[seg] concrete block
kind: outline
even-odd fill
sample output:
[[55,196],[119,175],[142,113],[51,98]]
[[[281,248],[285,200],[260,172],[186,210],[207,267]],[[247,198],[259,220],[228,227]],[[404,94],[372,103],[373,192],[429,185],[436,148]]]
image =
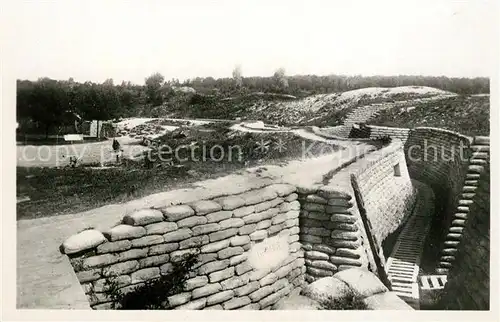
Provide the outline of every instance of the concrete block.
[[134,259],[143,258],[147,256],[148,254],[148,248],[141,248],[139,249],[132,249],[119,253],[118,252],[119,261],[124,261]]
[[350,290],[349,286],[344,282],[334,277],[325,277],[319,279],[304,287],[301,294],[306,296],[316,301],[320,301],[323,299],[330,297],[333,299],[342,297],[344,294]]
[[188,256],[192,254],[196,254],[198,250],[194,249],[184,249],[182,250],[177,250],[170,253],[170,261],[176,263],[174,262],[179,262],[183,260],[186,256]]
[[209,243],[209,238],[206,234],[201,236],[197,236],[193,237],[180,241],[179,245],[179,249],[185,249],[190,248],[201,247]]
[[210,273],[222,270],[228,267],[229,265],[229,260],[222,260],[218,261],[215,261],[207,263],[198,268],[198,273],[201,274],[210,274]]
[[266,285],[270,285],[277,281],[278,280],[278,276],[274,273],[270,272],[272,273],[270,273],[263,277],[259,280],[260,286],[262,287]]
[[209,281],[207,276],[196,276],[196,277],[186,280],[185,285],[185,289],[188,291],[202,287],[208,284]]
[[219,224],[222,230],[223,229],[234,228],[238,228],[244,226],[245,224],[245,222],[240,218],[232,218],[221,221]]
[[165,263],[169,261],[170,258],[168,254],[162,254],[164,255],[150,256],[139,260],[139,267],[142,268],[153,266],[158,266]]
[[146,230],[146,235],[150,235],[163,234],[177,230],[178,227],[176,223],[172,222],[159,222],[157,223],[149,224],[144,227]]
[[188,303],[191,298],[191,292],[186,292],[178,294],[168,297],[167,300],[170,307],[176,307],[183,304]]
[[262,230],[267,228],[271,226],[272,222],[271,218],[266,220],[264,220],[257,223],[255,229],[258,230]]
[[132,282],[133,284],[143,282],[160,277],[160,269],[157,267],[152,267],[148,268],[145,268],[132,273],[131,276]]
[[202,215],[222,210],[222,206],[216,202],[208,200],[201,200],[191,204],[191,206],[198,215]]
[[133,247],[142,247],[163,243],[164,241],[163,236],[159,235],[148,235],[146,236],[134,239],[131,240],[132,246]]
[[111,241],[114,241],[126,239],[140,238],[146,234],[145,228],[140,226],[133,226],[122,224],[120,224],[103,233],[106,238]]
[[248,235],[252,233],[256,230],[257,224],[246,224],[248,225],[243,226],[238,229],[238,234],[241,235]]
[[221,285],[223,290],[236,289],[234,288],[240,287],[246,285],[249,281],[249,274],[243,274],[245,275],[238,276],[234,276],[230,278],[224,280],[220,282]]
[[230,260],[230,266],[235,266],[243,262],[247,259],[248,256],[247,253],[243,253],[243,254],[231,257]]
[[210,243],[201,247],[201,253],[208,253],[217,252],[228,247],[230,243],[230,239],[224,239],[219,241]]
[[355,292],[363,297],[367,297],[378,293],[385,292],[389,289],[372,273],[367,270],[355,268],[339,272],[334,276],[338,279],[343,281]]
[[216,293],[220,292],[222,289],[220,283],[216,283],[212,284],[208,284],[197,288],[192,291],[192,298],[195,299],[197,298],[209,296]]
[[229,310],[236,309],[242,307],[251,303],[251,301],[249,297],[247,296],[242,296],[244,297],[240,297],[234,298],[222,304],[222,305],[225,310]]
[[205,224],[193,227],[192,230],[194,236],[202,235],[207,234],[221,230],[221,226],[217,223],[207,223],[209,224]]
[[85,230],[77,234],[70,237],[62,243],[61,251],[65,254],[72,254],[80,252],[86,250],[91,249],[108,241],[100,231],[93,229],[88,229],[90,230]]
[[244,207],[238,208],[233,211],[233,216],[237,218],[245,217],[246,216],[255,212],[255,206],[248,206]]
[[241,296],[247,295],[259,289],[260,287],[260,285],[258,281],[252,281],[245,285],[234,289],[235,295],[236,296],[240,297]]
[[242,247],[238,246],[234,247],[228,247],[217,252],[219,260],[220,259],[224,259],[232,257],[238,255],[243,254],[244,251]]
[[222,211],[214,212],[206,215],[207,221],[207,223],[217,223],[221,221],[232,217],[233,215],[233,211],[223,211],[225,210]]
[[164,217],[169,221],[174,222],[194,215],[194,213],[195,213],[193,209],[187,205],[177,205],[175,206],[171,206],[164,209],[163,214],[164,212]]
[[210,242],[213,242],[228,238],[233,236],[237,234],[238,233],[238,229],[236,228],[232,228],[224,230],[223,230],[209,234],[209,238]]
[[97,254],[101,254],[115,252],[124,251],[129,249],[132,247],[132,243],[128,240],[119,240],[121,241],[111,242],[107,242],[99,245],[96,250]]
[[177,243],[162,243],[164,244],[160,244],[152,246],[149,249],[148,256],[157,255],[167,253],[169,253],[179,248],[179,244]]
[[277,194],[279,197],[287,196],[293,193],[297,190],[295,186],[290,184],[273,184],[267,187],[270,189],[273,189]]
[[212,305],[228,301],[234,297],[234,292],[231,290],[226,290],[228,291],[223,291],[212,295],[207,298],[207,305]]
[[277,198],[278,196],[277,192],[273,189],[268,187],[260,189],[259,189],[246,192],[240,195],[245,201],[245,205],[252,205],[264,202],[265,201]]
[[114,264],[104,268],[102,272],[103,276],[108,277],[113,276],[126,275],[135,271],[139,268],[139,264],[137,260],[132,260],[130,261]]
[[245,200],[239,196],[226,196],[228,197],[223,197],[215,199],[214,201],[221,205],[222,209],[225,210],[232,210],[241,207],[245,205]]
[[182,241],[182,240],[190,238],[193,234],[190,228],[181,228],[175,231],[169,232],[163,235],[164,241],[167,243]]
[[210,283],[215,283],[229,278],[234,276],[235,272],[235,268],[233,267],[228,267],[228,268],[218,271],[214,272],[209,274],[209,279]]
[[89,282],[96,280],[98,280],[101,276],[102,270],[101,268],[97,268],[95,269],[91,269],[83,271],[76,272],[76,275],[80,283],[84,283]]
[[162,212],[160,210],[152,209],[142,209],[129,214],[125,215],[123,219],[123,223],[128,225],[135,226],[141,226],[149,224],[163,221],[164,217]]
[[206,298],[200,298],[202,299],[195,300],[180,306],[175,307],[176,310],[200,310],[205,308],[207,300]]
[[104,254],[100,255],[94,256],[84,258],[82,266],[84,268],[82,269],[97,268],[110,265],[119,261],[119,257],[117,255],[113,254]]
[[253,241],[257,241],[265,239],[268,235],[267,231],[265,230],[259,230],[250,234],[250,239]]
[[179,228],[186,227],[190,228],[195,226],[207,224],[207,218],[203,216],[190,216],[192,217],[185,218],[181,220],[178,221],[177,224]]
[[375,294],[364,299],[363,302],[367,305],[367,309],[372,310],[413,310],[413,308],[396,295],[394,292],[384,292],[382,293]]

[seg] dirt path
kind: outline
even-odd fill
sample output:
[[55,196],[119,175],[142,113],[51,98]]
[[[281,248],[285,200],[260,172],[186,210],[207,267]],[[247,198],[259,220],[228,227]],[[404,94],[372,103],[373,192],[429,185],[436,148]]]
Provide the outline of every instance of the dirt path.
[[[105,163],[114,161],[115,157],[112,147],[112,140],[110,139],[105,141],[88,143],[43,146],[25,145],[20,145],[16,147],[17,159],[17,166],[24,167],[50,167],[65,166],[69,164],[69,156],[77,156],[79,159],[79,163],[90,164],[99,164],[102,160]],[[120,137],[116,139],[120,142],[124,155],[135,155],[149,148],[137,144],[141,141],[127,137]]]
[[361,145],[366,145],[360,142],[344,140],[326,139],[310,131],[305,129],[301,129],[277,130],[273,128],[264,128],[261,130],[245,127],[244,123],[232,125],[231,129],[237,131],[255,133],[261,133],[278,132],[276,133],[287,132],[293,133],[300,137],[308,140],[322,142],[342,147],[344,148],[352,146]]

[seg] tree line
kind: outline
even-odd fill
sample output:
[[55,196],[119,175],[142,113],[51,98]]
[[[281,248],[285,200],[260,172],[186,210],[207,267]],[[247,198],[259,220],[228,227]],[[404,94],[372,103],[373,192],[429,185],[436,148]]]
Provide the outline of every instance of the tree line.
[[101,83],[90,82],[78,83],[71,78],[67,80],[56,80],[48,78],[41,78],[36,81],[17,80],[17,118],[19,123],[34,122],[46,132],[65,121],[70,113],[76,113],[86,120],[104,120],[137,115],[138,109],[166,105],[173,109],[178,108],[180,104],[190,104],[186,97],[191,93],[180,90],[184,88],[193,88],[198,95],[211,95],[215,97],[225,97],[257,92],[269,92],[295,95],[299,97],[313,94],[339,92],[368,87],[421,86],[429,86],[461,94],[472,94],[489,93],[489,78],[457,78],[421,76],[353,76],[331,75],[326,76],[306,75],[287,76],[284,68],[279,68],[271,77],[243,77],[240,65],[233,70],[232,77],[224,78],[198,77],[181,82],[177,79],[166,80],[159,72],[146,77],[143,86],[124,81],[117,86],[111,78]]

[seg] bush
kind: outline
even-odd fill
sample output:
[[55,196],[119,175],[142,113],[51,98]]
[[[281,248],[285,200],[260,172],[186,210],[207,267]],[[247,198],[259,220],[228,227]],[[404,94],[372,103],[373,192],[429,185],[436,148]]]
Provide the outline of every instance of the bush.
[[351,290],[344,292],[341,297],[337,297],[329,296],[319,301],[322,310],[366,310],[367,306],[358,294]]
[[143,285],[137,287],[131,292],[124,294],[120,291],[119,287],[116,281],[112,278],[106,280],[105,293],[113,300],[113,309],[132,310],[150,310],[169,309],[167,297],[183,292],[185,289],[185,282],[193,272],[194,267],[199,261],[198,256],[199,250],[195,253],[186,254],[182,260],[178,262],[172,263],[173,267],[169,273],[156,279],[146,281]]
[[377,148],[381,148],[386,146],[390,144],[392,142],[392,138],[388,135],[383,135],[370,140],[370,143],[377,147]]

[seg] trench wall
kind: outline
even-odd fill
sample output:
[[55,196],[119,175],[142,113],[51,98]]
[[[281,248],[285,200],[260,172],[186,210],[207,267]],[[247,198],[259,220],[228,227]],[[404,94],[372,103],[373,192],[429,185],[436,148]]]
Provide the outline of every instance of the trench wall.
[[359,169],[355,174],[364,203],[368,218],[372,227],[372,233],[378,242],[378,247],[382,247],[382,242],[391,234],[397,230],[406,219],[411,212],[415,199],[416,191],[412,184],[407,167],[403,144],[397,141],[387,148],[367,157]]
[[370,125],[363,128],[360,136],[374,138],[382,136],[389,136],[393,138],[402,139],[405,144],[405,155],[410,177],[427,184],[432,188],[436,196],[436,214],[433,226],[433,233],[439,235],[438,239],[439,247],[437,257],[437,272],[441,274],[447,274],[455,259],[455,254],[462,238],[463,224],[462,219],[463,213],[468,211],[468,206],[473,202],[471,193],[474,188],[468,185],[471,179],[477,179],[479,175],[476,170],[474,162],[481,162],[474,157],[475,147],[473,142],[476,138],[467,137],[458,133],[442,129],[423,127],[410,129],[383,127]]
[[[93,309],[110,309],[113,303],[106,291],[107,280],[117,281],[121,292],[128,292],[147,281],[167,274],[172,268],[172,263],[180,260],[184,254],[199,251],[200,262],[186,284],[186,292],[168,297],[168,307],[176,309],[268,309],[294,289],[321,278],[349,268],[360,267],[376,272],[373,255],[350,182],[350,175],[355,173],[364,194],[368,211],[374,225],[373,229],[380,242],[401,223],[406,213],[407,194],[411,194],[411,185],[404,161],[403,145],[398,141],[329,173],[329,182],[299,184],[295,185],[269,182],[252,190],[223,196],[215,195],[195,200],[140,209],[124,216],[121,223],[105,231],[90,229],[68,238],[61,247],[61,251],[67,254]],[[397,163],[401,169],[400,177],[394,181],[394,167]],[[181,194],[191,197],[192,193],[187,189]],[[382,196],[381,191],[391,191],[390,195]],[[241,187],[233,187],[240,192]]]
[[475,137],[472,148],[474,152],[471,161],[474,171],[468,171],[469,177],[464,188],[470,199],[462,199],[471,201],[462,210],[455,215],[455,224],[457,231],[461,233],[461,242],[456,251],[448,256],[456,257],[455,262],[448,275],[448,282],[445,287],[442,302],[443,308],[455,310],[490,310],[490,267],[490,176],[489,139]]
[[106,291],[106,280],[117,281],[121,292],[129,292],[146,281],[157,278],[171,271],[173,262],[180,261],[185,254],[200,251],[199,257],[200,261],[192,275],[186,283],[186,292],[167,297],[168,307],[176,309],[266,309],[303,283],[305,268],[303,254],[299,240],[299,204],[295,186],[285,184],[274,184],[240,194],[193,202],[157,209],[142,209],[125,216],[122,223],[106,231],[88,230],[71,237],[62,244],[62,251],[70,256],[70,261],[93,309],[111,309],[112,301]]
[[[398,229],[412,211],[416,193],[406,167],[403,143],[395,141],[388,146],[365,156],[351,165],[332,174],[328,184],[318,187],[299,188],[299,199],[301,203],[301,210],[299,219],[300,231],[300,240],[304,249],[306,271],[305,282],[312,282],[324,276],[332,276],[335,272],[354,267],[368,268],[372,272],[377,272],[374,257],[379,257],[384,262],[382,244],[387,237]],[[376,240],[375,251],[371,248],[364,222],[360,214],[360,208],[356,201],[351,180],[352,174],[358,183],[369,223],[369,230]],[[395,167],[399,168],[395,177]]]
[[[477,260],[470,245],[461,241],[484,231],[485,224],[479,228],[470,218],[480,209],[486,214],[483,204],[490,199],[479,173],[483,164],[485,147],[476,147],[481,138],[471,146],[471,139],[453,132],[429,128],[405,129],[396,130],[387,128],[377,131],[401,140],[394,140],[389,146],[365,155],[353,163],[332,171],[321,183],[293,185],[269,182],[250,191],[242,192],[241,187],[234,187],[239,193],[221,196],[215,193],[196,200],[188,189],[182,192],[191,200],[177,204],[139,210],[125,216],[121,224],[106,231],[89,230],[71,237],[63,244],[62,249],[69,257],[75,271],[94,309],[107,309],[112,303],[105,293],[105,280],[111,276],[117,276],[123,292],[128,292],[145,281],[164,275],[182,255],[199,249],[201,262],[187,284],[187,291],[168,298],[170,308],[189,309],[268,309],[294,289],[323,277],[351,267],[367,268],[376,273],[374,256],[383,260],[382,243],[401,226],[411,212],[416,194],[410,178],[423,182],[432,187],[441,206],[436,215],[443,228],[442,244],[438,268],[446,274],[456,259],[461,258],[459,265],[468,265],[471,272]],[[376,249],[371,248],[351,181],[351,174],[358,185]],[[457,150],[461,144],[466,146],[463,160]],[[484,153],[475,159],[471,156],[473,151]],[[474,182],[482,189],[470,188]],[[427,145],[438,149],[423,149]],[[475,190],[484,192],[478,195]]]
[[410,129],[383,127],[370,125],[356,133],[356,137],[373,138],[384,136],[401,139],[405,142],[405,152],[409,176],[430,185],[436,195],[436,210],[434,226],[440,226],[439,251],[437,258],[436,273],[449,275],[442,305],[450,309],[489,309],[490,217],[490,184],[489,137],[468,137],[452,131],[425,127]]
[[408,168],[411,177],[428,184],[433,190],[436,197],[436,217],[433,224],[433,228],[440,227],[440,230],[434,230],[440,237],[440,252],[438,262],[438,272],[446,273],[453,263],[453,258],[449,257],[450,253],[455,252],[458,238],[454,223],[454,215],[458,210],[462,201],[462,191],[466,178],[471,152],[470,148],[471,138],[446,130],[430,128],[417,128],[411,130],[405,145]]
[[306,272],[305,277],[306,282],[311,283],[322,277],[331,276],[338,272],[349,268],[358,267],[370,269],[370,249],[366,247],[366,236],[356,204],[351,192],[347,189],[343,189],[326,185],[299,189],[299,198],[302,208],[299,219],[300,231],[300,241],[304,250]]

